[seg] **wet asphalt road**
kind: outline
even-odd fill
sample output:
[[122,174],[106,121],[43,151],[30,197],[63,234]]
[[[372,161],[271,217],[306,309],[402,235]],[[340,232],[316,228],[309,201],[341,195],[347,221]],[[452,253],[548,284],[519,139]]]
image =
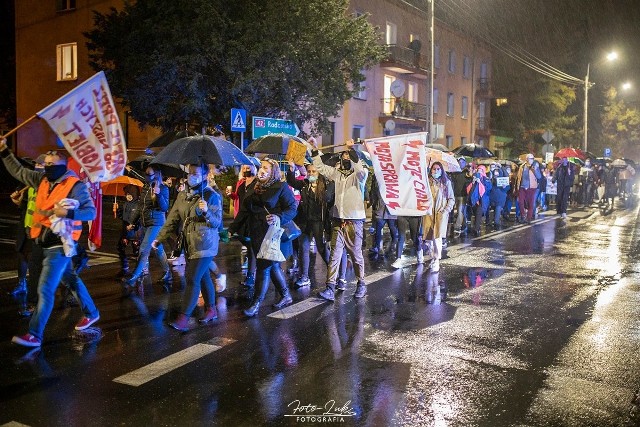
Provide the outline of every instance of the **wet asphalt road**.
[[[640,241],[637,224],[638,210],[573,210],[566,222],[549,212],[530,226],[512,226],[501,232],[487,232],[479,238],[452,238],[439,274],[414,264],[393,271],[386,260],[367,259],[369,294],[364,300],[353,300],[354,282],[333,304],[316,301],[311,295],[322,285],[326,269],[320,258],[312,267],[316,277],[311,289],[292,291],[295,305],[277,313],[269,307],[276,297],[272,287],[258,317],[246,320],[241,311],[247,304],[239,296],[241,272],[238,243],[225,244],[218,259],[222,270],[228,272],[228,288],[218,299],[219,321],[182,334],[164,324],[180,307],[179,270],[174,271],[174,292],[164,293],[160,285],[146,281],[143,294],[123,299],[114,275],[119,270],[114,248],[118,225],[108,218],[109,208],[105,206],[105,243],[82,275],[101,313],[101,320],[84,333],[72,331],[81,314],[78,308],[63,307],[61,296],[48,324],[42,349],[30,351],[9,343],[12,335],[26,332],[27,320],[17,317],[17,302],[6,293],[16,284],[12,238],[16,220],[6,213],[0,221],[0,418],[0,425],[12,422],[33,426],[176,425],[254,426],[259,425],[312,425],[324,422],[364,426],[406,425],[411,426],[581,426],[640,425],[636,395],[640,387]],[[152,278],[160,278],[159,266],[152,257]]]

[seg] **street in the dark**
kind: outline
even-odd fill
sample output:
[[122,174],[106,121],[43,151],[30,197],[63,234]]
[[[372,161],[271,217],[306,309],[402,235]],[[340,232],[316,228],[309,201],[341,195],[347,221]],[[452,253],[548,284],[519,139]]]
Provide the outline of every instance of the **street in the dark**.
[[[240,244],[224,243],[217,259],[228,276],[228,288],[218,298],[219,319],[210,325],[194,325],[189,333],[179,333],[165,324],[180,305],[179,270],[174,271],[174,291],[166,294],[158,283],[146,282],[143,294],[123,297],[117,280],[118,264],[114,249],[118,225],[105,214],[103,247],[91,256],[90,268],[81,273],[100,310],[101,320],[83,333],[72,331],[81,314],[77,307],[64,307],[61,295],[46,329],[42,349],[30,350],[9,343],[12,335],[25,332],[28,320],[17,316],[18,303],[6,293],[16,284],[13,238],[16,219],[6,211],[0,226],[1,244],[0,425],[59,426],[146,425],[217,425],[226,426],[339,424],[377,426],[482,426],[521,425],[572,426],[639,425],[637,392],[640,388],[640,293],[638,208],[604,213],[594,209],[571,211],[566,222],[550,211],[530,225],[519,225],[473,238],[451,239],[440,273],[431,273],[426,266],[412,264],[394,271],[386,261],[367,260],[368,297],[354,301],[354,283],[331,304],[312,296],[322,285],[326,269],[319,256],[314,264],[315,280],[311,289],[293,290],[294,305],[276,312],[269,307],[276,297],[272,288],[258,316],[247,320],[241,311],[248,303],[240,298]],[[152,260],[152,279],[159,279],[160,269]]]

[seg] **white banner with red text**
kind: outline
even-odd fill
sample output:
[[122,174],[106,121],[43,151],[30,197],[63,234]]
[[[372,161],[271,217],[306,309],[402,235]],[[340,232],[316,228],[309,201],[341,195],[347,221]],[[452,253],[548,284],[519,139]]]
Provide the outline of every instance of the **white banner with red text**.
[[101,182],[111,180],[121,175],[127,162],[127,157],[124,136],[116,110],[104,72],[99,72],[39,112],[37,116],[45,120],[54,131],[70,154],[80,165],[92,182]]
[[381,196],[389,211],[392,215],[407,216],[423,216],[432,210],[432,197],[428,182],[428,175],[426,159],[425,144],[427,140],[427,132],[416,133],[384,137],[365,140],[365,145],[371,157],[374,171],[379,187]]

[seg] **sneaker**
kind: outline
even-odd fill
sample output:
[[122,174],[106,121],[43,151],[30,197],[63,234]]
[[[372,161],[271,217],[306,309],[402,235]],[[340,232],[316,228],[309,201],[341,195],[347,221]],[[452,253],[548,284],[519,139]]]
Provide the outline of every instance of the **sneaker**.
[[226,274],[219,274],[221,275],[214,279],[216,293],[220,293],[226,290]]
[[335,295],[333,289],[327,286],[325,290],[322,291],[317,294],[318,296],[319,297],[325,300],[333,302],[335,299]]
[[354,296],[354,298],[363,298],[366,294],[366,285],[362,283],[358,283],[356,289]]
[[339,278],[335,287],[336,291],[345,291],[347,287],[347,283],[346,279],[342,278],[340,280]]
[[404,263],[401,257],[397,258],[391,265],[394,269],[398,269],[402,267],[404,264]]
[[567,217],[567,215],[568,214],[564,213],[561,215],[562,219],[566,219]]
[[18,310],[18,314],[22,317],[31,317],[33,314],[35,310],[35,307],[31,305],[27,306],[25,306],[21,308]]
[[295,287],[298,288],[306,287],[311,285],[311,282],[309,278],[307,277],[300,277],[295,283]]
[[173,257],[173,259],[168,259],[168,261],[170,261],[173,266],[185,265],[186,263],[186,262],[184,254],[181,254],[181,255],[177,257]]
[[419,264],[423,264],[424,262],[424,253],[423,249],[419,249],[417,252],[417,263]]
[[86,329],[96,322],[101,318],[98,314],[96,317],[91,318],[84,316],[80,321],[75,327],[76,332],[77,331],[81,331]]
[[34,336],[28,333],[27,334],[20,336],[13,336],[12,341],[13,343],[27,347],[40,347],[41,345],[41,340]]

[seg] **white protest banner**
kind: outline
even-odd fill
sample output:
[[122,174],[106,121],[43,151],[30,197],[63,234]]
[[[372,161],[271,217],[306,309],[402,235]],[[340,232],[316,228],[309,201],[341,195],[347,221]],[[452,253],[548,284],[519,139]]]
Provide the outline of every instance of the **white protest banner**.
[[375,176],[378,182],[381,196],[391,214],[405,216],[423,216],[432,210],[432,198],[428,181],[425,147],[427,136],[426,132],[377,138],[365,140],[365,145],[371,157]]
[[56,133],[68,151],[87,174],[92,182],[108,181],[122,175],[127,159],[124,137],[107,81],[103,71],[95,75],[69,92],[47,107],[37,113],[37,116],[45,120]]
[[557,195],[557,183],[552,183],[550,179],[547,180],[546,194],[551,195]]

